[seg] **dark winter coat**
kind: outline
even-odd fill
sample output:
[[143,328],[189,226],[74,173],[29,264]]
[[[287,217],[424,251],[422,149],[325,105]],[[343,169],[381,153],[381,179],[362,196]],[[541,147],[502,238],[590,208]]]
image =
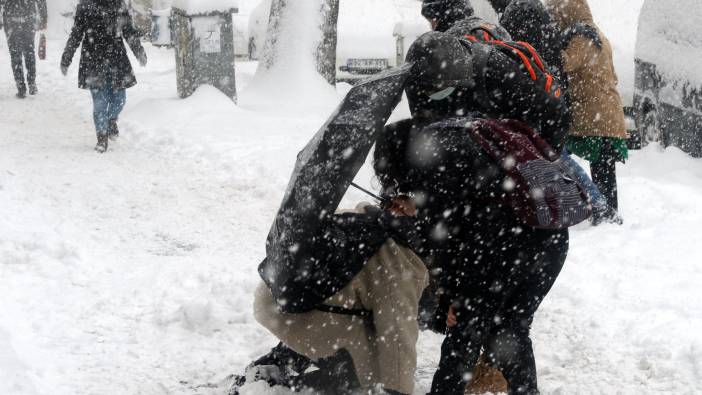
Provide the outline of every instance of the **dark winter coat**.
[[67,67],[71,64],[73,56],[77,48],[82,44],[79,72],[79,87],[85,89],[101,88],[107,83],[111,84],[114,89],[124,89],[134,86],[137,82],[124,45],[125,39],[137,58],[145,57],[145,53],[140,41],[139,33],[133,25],[131,17],[125,4],[122,0],[82,0],[78,5],[72,30],[68,39],[61,61],[62,66]]
[[0,0],[0,8],[2,11],[2,17],[5,29],[9,29],[14,26],[38,23],[36,26],[41,30],[46,28],[47,22],[47,9],[46,0]]
[[499,260],[504,246],[519,237],[527,244],[532,232],[553,234],[567,238],[567,230],[554,232],[537,230],[519,231],[523,236],[510,233],[515,229],[525,229],[508,208],[495,202],[494,195],[502,192],[503,172],[464,131],[427,129],[426,125],[456,116],[498,119],[504,118],[519,119],[534,127],[555,149],[561,149],[571,120],[564,101],[536,85],[518,63],[493,47],[489,47],[483,67],[476,66],[474,56],[487,46],[458,39],[448,33],[430,32],[419,38],[408,51],[408,61],[416,62],[414,74],[408,83],[406,90],[413,119],[387,128],[384,137],[376,142],[375,171],[387,192],[412,192],[419,196],[419,217],[428,219],[427,241],[420,253],[423,259],[432,256],[441,268],[443,287],[454,296],[460,295],[463,278],[478,260],[493,256]]

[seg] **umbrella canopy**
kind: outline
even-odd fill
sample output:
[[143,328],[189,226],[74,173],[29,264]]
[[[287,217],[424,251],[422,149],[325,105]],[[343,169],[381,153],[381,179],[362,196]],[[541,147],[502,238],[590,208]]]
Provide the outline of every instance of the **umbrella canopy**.
[[[266,244],[266,258],[259,268],[259,272],[283,310],[289,312],[300,312],[308,310],[335,293],[349,281],[362,266],[365,260],[352,259],[355,263],[338,261],[339,255],[330,254],[329,246],[348,248],[348,238],[356,237],[351,233],[342,231],[339,217],[335,218],[334,213],[347,189],[359,170],[392,112],[399,102],[412,65],[406,64],[379,74],[352,88],[345,98],[328,120],[298,155],[295,167],[279,210],[269,233]],[[342,222],[369,229],[370,223],[362,224],[346,216]],[[368,251],[357,251],[355,255],[364,256]],[[359,241],[358,248],[370,248]],[[339,238],[346,239],[343,243]]]

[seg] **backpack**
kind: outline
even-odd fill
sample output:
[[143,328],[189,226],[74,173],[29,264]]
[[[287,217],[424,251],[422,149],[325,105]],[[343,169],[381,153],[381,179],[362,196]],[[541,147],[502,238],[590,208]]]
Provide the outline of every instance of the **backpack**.
[[[552,94],[557,98],[561,97],[563,93],[559,82],[553,75],[531,44],[524,42],[507,42],[497,39],[487,27],[485,29],[481,28],[475,31],[476,34],[466,34],[462,39],[464,43],[468,42],[481,45],[470,45],[474,55],[475,70],[486,70],[488,58],[491,49],[496,49],[503,53],[513,60],[521,65],[521,67],[538,86],[542,86],[545,91]],[[485,89],[485,84],[477,81],[476,89]],[[487,92],[483,91],[483,97],[487,97]],[[476,73],[480,75],[484,73]]]
[[440,127],[466,129],[473,141],[481,147],[493,161],[499,164],[506,174],[502,187],[503,193],[495,194],[495,199],[511,208],[516,217],[528,226],[544,229],[561,229],[573,226],[589,218],[592,214],[592,207],[584,188],[558,154],[536,131],[521,121],[509,120],[476,119],[467,122],[466,118],[456,118],[438,123]]

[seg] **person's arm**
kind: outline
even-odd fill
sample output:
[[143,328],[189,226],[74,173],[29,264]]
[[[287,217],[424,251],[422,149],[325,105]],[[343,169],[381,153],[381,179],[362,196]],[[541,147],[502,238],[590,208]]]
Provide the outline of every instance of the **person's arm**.
[[564,71],[569,74],[586,67],[591,60],[593,52],[592,46],[596,48],[596,45],[593,41],[586,37],[578,35],[578,36],[573,37],[567,49],[562,52]]
[[77,7],[73,25],[64,50],[61,61],[61,68],[65,75],[65,73],[70,65],[75,52],[82,42],[86,27],[87,19],[86,21],[85,11],[80,3]]
[[553,89],[546,91],[544,87],[532,80],[527,72],[521,69],[518,64],[499,51],[493,50],[489,56],[486,70],[486,89],[495,112],[504,118],[521,120],[537,130],[544,139],[550,143],[557,152],[561,151],[569,130],[571,118],[563,95],[556,96]]
[[38,24],[38,30],[44,30],[47,28],[48,18],[47,5],[46,0],[36,0],[36,4],[38,12],[39,19]]
[[147,58],[146,53],[141,43],[141,35],[134,25],[131,16],[125,7],[120,16],[123,22],[122,27],[122,34],[136,58],[137,58],[141,66],[145,66],[147,62]]

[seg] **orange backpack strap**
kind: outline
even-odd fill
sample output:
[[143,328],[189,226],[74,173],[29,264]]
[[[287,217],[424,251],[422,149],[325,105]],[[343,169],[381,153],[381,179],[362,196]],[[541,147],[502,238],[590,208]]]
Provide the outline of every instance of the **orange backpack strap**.
[[[545,91],[551,93],[555,80],[539,55],[532,45],[526,42],[519,42],[509,43],[493,38],[489,31],[482,29],[475,29],[483,34],[469,34],[464,36],[465,39],[474,43],[483,43],[488,46],[492,45],[517,56],[524,66],[531,79],[535,82],[539,80],[539,74],[542,74],[545,81],[543,87]],[[557,98],[563,95],[559,86],[553,93]]]

